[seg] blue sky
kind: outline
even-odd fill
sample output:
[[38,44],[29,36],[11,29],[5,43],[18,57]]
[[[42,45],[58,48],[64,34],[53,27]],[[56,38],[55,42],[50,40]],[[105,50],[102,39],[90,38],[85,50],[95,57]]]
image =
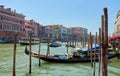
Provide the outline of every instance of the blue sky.
[[52,24],[61,24],[67,27],[76,26],[78,26],[83,27],[88,29],[88,33],[91,32],[92,32],[94,35],[96,31],[97,33],[100,26],[101,28],[101,15],[103,15],[103,8],[106,7],[108,8],[108,22],[109,26],[108,31],[109,29],[109,34],[113,33],[114,31],[114,23],[116,19],[116,15],[117,13],[120,9],[120,1],[118,0],[0,0],[0,5],[4,5],[6,9],[7,8],[12,8],[12,10],[16,9],[16,12],[21,13],[26,16],[25,19],[30,20],[28,19],[32,19],[39,23],[43,25]]

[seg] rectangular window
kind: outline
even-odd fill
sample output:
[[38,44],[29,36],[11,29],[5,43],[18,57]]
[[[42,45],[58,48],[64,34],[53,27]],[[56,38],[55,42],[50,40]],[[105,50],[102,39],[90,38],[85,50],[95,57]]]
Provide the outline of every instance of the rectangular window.
[[0,20],[2,20],[2,16],[0,16]]
[[12,31],[19,31],[19,27],[17,26],[12,26]]
[[0,24],[0,29],[2,29],[2,24]]
[[2,25],[2,29],[9,31],[11,31],[11,26],[9,25]]

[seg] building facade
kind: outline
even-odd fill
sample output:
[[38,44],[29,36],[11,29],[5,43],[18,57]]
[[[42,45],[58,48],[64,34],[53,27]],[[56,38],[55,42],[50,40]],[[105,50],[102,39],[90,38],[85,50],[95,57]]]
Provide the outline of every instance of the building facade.
[[116,19],[114,26],[114,35],[116,36],[120,36],[120,9],[117,14]]
[[[60,24],[56,24],[52,25],[47,25],[46,27],[50,29],[51,29],[52,34],[51,32],[51,34],[53,39],[62,41],[66,41],[67,39],[67,31],[68,29],[62,25]],[[49,31],[48,33],[50,33]]]
[[56,29],[55,27],[56,36],[55,34],[56,38],[57,39],[61,41],[67,41],[68,40],[68,36],[67,31],[68,30],[65,26],[61,25],[57,25]]
[[70,27],[69,29],[71,30],[73,34],[73,38],[71,39],[79,41],[84,41],[84,43],[86,43],[88,35],[88,29],[81,27]]
[[[42,30],[42,25],[36,22],[34,20],[25,20],[25,37],[29,37],[30,36],[30,31],[32,33],[32,35],[34,38],[38,38],[40,35],[43,36],[43,35],[41,35],[43,33],[43,30]],[[42,32],[42,33],[41,32]]]
[[50,37],[50,38],[54,39],[55,37],[54,31],[53,28],[49,27],[50,26],[45,26],[46,38]]
[[73,38],[71,39],[75,39],[79,40],[80,38],[81,35],[82,37],[82,28],[80,27],[70,27],[69,29],[71,30],[73,34]]
[[71,32],[73,31],[68,28],[67,30],[67,34],[68,40],[66,41],[72,41],[74,36],[73,32]]
[[76,39],[77,41],[81,41],[82,40],[86,41],[86,39],[88,35],[88,30],[86,28],[78,27],[72,27],[68,28],[62,25],[58,24],[56,25],[49,25],[45,26],[47,35],[49,34],[51,38],[62,41],[72,41]]
[[5,40],[7,42],[13,42],[14,41],[14,37],[15,33],[17,33],[17,37],[19,40],[22,36],[23,38],[25,34],[24,33],[24,20],[25,16],[21,14],[17,13],[16,13],[15,9],[13,12],[11,9],[12,8],[4,8],[4,6],[0,5],[0,38],[1,40]]

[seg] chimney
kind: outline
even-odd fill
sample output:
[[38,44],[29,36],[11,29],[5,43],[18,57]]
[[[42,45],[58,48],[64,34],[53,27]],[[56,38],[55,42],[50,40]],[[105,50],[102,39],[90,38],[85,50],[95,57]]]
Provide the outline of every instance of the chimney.
[[4,6],[2,5],[0,5],[0,8],[4,8]]

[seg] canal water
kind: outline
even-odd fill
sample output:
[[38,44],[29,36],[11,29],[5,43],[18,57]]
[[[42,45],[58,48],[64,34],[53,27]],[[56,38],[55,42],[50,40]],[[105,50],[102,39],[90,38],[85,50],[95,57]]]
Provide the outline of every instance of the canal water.
[[[57,63],[52,63],[46,62],[41,60],[41,67],[38,67],[38,59],[32,58],[32,74],[30,75],[28,74],[29,70],[29,58],[24,52],[25,46],[20,46],[22,45],[17,44],[17,49],[16,53],[17,51],[16,58],[16,76],[93,76],[93,68],[91,68],[91,64],[89,63],[75,63],[71,64]],[[0,44],[0,76],[12,76],[13,57],[13,44]],[[120,59],[115,58],[110,60],[109,61],[108,72],[108,76],[120,76]],[[50,49],[50,53],[53,54],[64,54],[66,50],[65,44],[63,42],[61,47],[51,48]],[[41,49],[41,53],[45,54],[46,53],[47,45],[46,43],[42,43]],[[39,45],[32,45],[32,51],[37,52],[38,52],[38,49]],[[96,63],[96,76],[98,76],[98,63]],[[71,50],[70,47],[69,50]]]

